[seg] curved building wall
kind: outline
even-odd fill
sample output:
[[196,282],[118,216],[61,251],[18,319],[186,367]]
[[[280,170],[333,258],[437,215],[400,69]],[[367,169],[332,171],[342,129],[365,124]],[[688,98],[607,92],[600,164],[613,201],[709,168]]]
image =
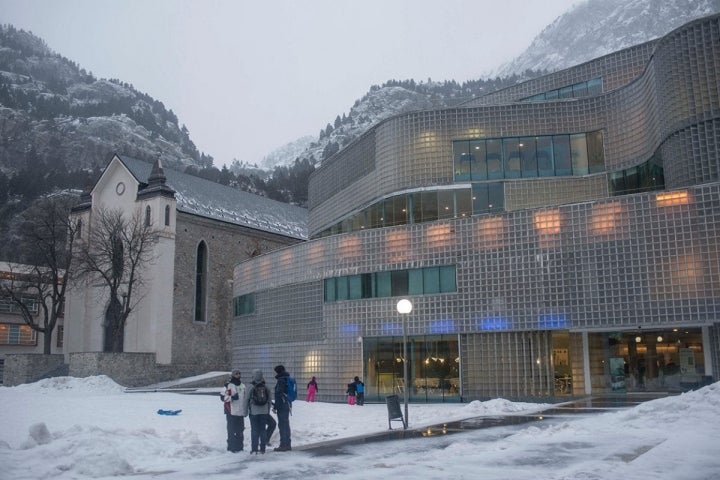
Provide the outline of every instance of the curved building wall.
[[[615,77],[633,81],[607,93],[592,97],[533,103],[520,103],[416,112],[393,117],[380,123],[366,136],[323,164],[311,178],[309,196],[310,211],[309,230],[311,237],[359,208],[394,192],[425,186],[453,184],[452,140],[584,132],[595,130],[603,130],[606,171],[611,172],[638,165],[651,157],[656,151],[669,156],[665,179],[670,187],[689,185],[717,179],[716,127],[718,88],[716,73],[719,69],[717,50],[718,17],[693,23],[656,42],[610,55],[571,70],[595,75],[601,73],[596,66],[611,64],[615,69]],[[672,154],[683,147],[697,150],[701,144],[709,147],[710,165],[697,165],[697,158],[680,166]],[[568,75],[564,71],[525,83],[527,91],[536,91],[539,85],[555,85],[546,78],[564,80]],[[657,49],[638,77],[640,62],[648,57],[651,44]],[[565,178],[562,182],[579,183],[570,188],[582,192],[582,185],[577,178]],[[345,174],[344,190],[337,188],[337,171]],[[577,194],[574,201],[593,200],[594,192],[585,196]],[[618,65],[628,67],[625,77],[618,74]],[[534,185],[545,191],[544,183],[533,180]],[[375,143],[374,157],[370,150],[373,139]],[[365,158],[373,158],[374,168],[369,163]],[[573,81],[584,78],[574,74]],[[613,61],[616,55],[623,61]]]
[[[234,269],[234,297],[254,297],[254,309],[234,316],[233,360],[241,369],[269,368],[283,362],[299,380],[315,375],[324,382],[324,400],[341,400],[349,379],[377,368],[369,356],[370,346],[405,333],[414,341],[456,342],[459,371],[447,387],[462,400],[499,396],[529,398],[567,394],[565,378],[571,378],[570,391],[574,394],[608,391],[618,385],[608,368],[613,348],[625,347],[630,370],[640,371],[635,334],[643,343],[645,359],[679,345],[663,346],[661,338],[688,329],[696,338],[684,348],[703,370],[692,374],[714,376],[720,367],[720,190],[717,171],[719,41],[717,15],[690,24],[653,43],[653,56],[648,61],[649,43],[638,50],[638,62],[630,61],[634,49],[621,52],[628,67],[627,84],[597,96],[557,101],[467,107],[410,113],[388,119],[324,164],[311,178],[310,233],[315,232],[382,197],[412,189],[455,184],[452,145],[453,140],[602,131],[606,172],[619,171],[660,155],[664,165],[667,191],[609,197],[606,173],[581,176],[505,180],[505,212],[373,229],[323,237],[239,263]],[[369,279],[379,273],[453,266],[456,275],[453,289],[444,293],[409,295],[415,308],[404,320],[394,309],[400,295],[378,295],[348,300],[326,299],[325,286],[330,279],[350,277]],[[561,354],[567,368],[562,378],[556,377]],[[381,394],[378,385],[368,384],[367,397]],[[650,367],[658,383],[657,365]],[[433,390],[426,381],[422,391]]]

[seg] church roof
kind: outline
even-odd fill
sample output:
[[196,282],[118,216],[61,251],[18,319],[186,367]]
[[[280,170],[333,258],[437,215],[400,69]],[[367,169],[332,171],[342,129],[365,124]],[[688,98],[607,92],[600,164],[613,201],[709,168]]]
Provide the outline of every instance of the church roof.
[[[203,179],[167,168],[163,170],[166,180],[166,184],[174,190],[177,203],[177,210],[188,213],[285,236],[305,240],[308,235],[308,213],[307,209],[287,204]],[[149,184],[153,168],[152,164],[131,157],[117,156],[139,182]]]

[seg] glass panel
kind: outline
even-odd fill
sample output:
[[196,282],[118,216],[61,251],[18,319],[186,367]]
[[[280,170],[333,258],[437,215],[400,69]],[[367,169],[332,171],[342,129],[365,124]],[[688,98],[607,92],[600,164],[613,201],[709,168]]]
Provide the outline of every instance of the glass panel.
[[470,189],[465,189],[463,190],[455,190],[456,208],[456,214],[458,218],[466,217],[472,215],[472,195]]
[[325,302],[332,302],[336,300],[336,283],[335,278],[329,278],[325,280]]
[[483,180],[487,179],[487,172],[486,151],[485,140],[476,140],[470,142],[470,153],[473,160],[474,160],[471,164],[471,180]]
[[595,173],[605,171],[603,148],[603,137],[601,131],[587,133],[587,145],[588,153],[589,173]]
[[440,219],[454,218],[455,215],[454,210],[454,191],[450,190],[441,190],[437,192],[438,200],[438,214]]
[[408,294],[408,270],[391,271],[391,280],[392,296],[400,296]]
[[521,137],[519,140],[519,147],[522,169],[522,177],[538,177],[538,172],[536,154],[535,137]]
[[348,285],[348,277],[336,277],[336,296],[337,300],[346,300],[349,298]]
[[536,137],[536,156],[538,168],[538,172],[540,176],[553,176],[554,173],[552,142],[552,137],[548,136]]
[[626,193],[637,193],[640,189],[639,176],[637,167],[632,167],[625,170],[625,185]]
[[572,98],[572,86],[567,86],[560,89],[559,90],[559,98]]
[[502,211],[504,208],[504,183],[491,183],[487,184],[488,190],[488,210],[493,211]]
[[586,175],[589,173],[588,162],[588,158],[586,138],[585,133],[581,134],[575,134],[570,136],[571,151],[572,159],[572,175]]
[[488,211],[488,191],[487,184],[472,184],[473,212],[473,214],[477,214],[484,213]]
[[421,270],[423,271],[424,294],[440,293],[440,272],[439,267],[428,267]]
[[588,81],[588,95],[597,95],[602,93],[602,78],[598,78]]
[[407,223],[407,204],[405,195],[398,195],[393,197],[386,199],[384,203],[385,207],[385,226],[403,225]]
[[521,167],[519,147],[519,143],[517,138],[507,138],[503,140],[503,148],[505,163],[504,162],[505,174],[505,178],[519,178],[521,175]]
[[348,287],[349,291],[348,298],[351,299],[358,299],[362,298],[362,283],[360,275],[353,275],[348,277]]
[[427,192],[423,192],[420,194],[421,198],[421,222],[426,222],[433,221],[438,219],[438,204],[437,191],[431,191]]
[[454,164],[455,170],[455,181],[468,181],[471,177],[471,166],[472,160],[469,149],[469,141],[454,141],[453,144]]
[[419,295],[423,294],[423,269],[413,269],[408,271],[409,282],[408,293],[411,295]]
[[383,202],[380,202],[373,205],[368,208],[368,220],[369,228],[381,228],[383,225]]
[[453,264],[449,266],[443,266],[439,268],[440,284],[440,292],[444,293],[457,291],[456,282],[456,268]]
[[392,295],[391,280],[391,272],[375,272],[376,286],[376,293],[377,297],[389,297]]
[[622,195],[625,191],[624,172],[620,171],[621,172],[612,172],[610,175],[610,187],[612,195],[616,196],[617,195]]
[[486,141],[486,154],[488,174],[488,179],[499,179],[503,178],[502,157],[502,147],[501,140],[497,139],[491,139]]
[[579,83],[572,86],[573,92],[573,97],[577,97],[575,98],[587,96],[588,92],[587,87],[587,83],[585,82],[581,82],[583,83]]
[[558,176],[572,175],[570,148],[569,135],[555,135],[553,138],[553,151],[554,155],[553,159],[555,167],[555,174]]
[[554,90],[552,90],[545,93],[545,99],[548,100],[553,100],[557,99],[559,95],[559,91],[556,89]]

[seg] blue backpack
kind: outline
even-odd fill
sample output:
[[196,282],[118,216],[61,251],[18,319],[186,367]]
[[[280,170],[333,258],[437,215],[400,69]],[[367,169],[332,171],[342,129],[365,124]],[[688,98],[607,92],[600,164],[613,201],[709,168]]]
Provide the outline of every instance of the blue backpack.
[[292,403],[292,402],[296,400],[297,396],[297,385],[295,379],[291,376],[287,376],[287,397],[288,401]]
[[356,386],[356,390],[358,394],[363,394],[364,392],[364,384],[361,382],[357,382]]

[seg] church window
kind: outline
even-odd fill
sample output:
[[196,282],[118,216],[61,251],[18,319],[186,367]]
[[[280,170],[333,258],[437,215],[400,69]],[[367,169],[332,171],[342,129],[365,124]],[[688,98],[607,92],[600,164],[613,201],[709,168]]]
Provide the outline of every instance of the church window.
[[197,247],[196,258],[195,293],[195,309],[194,320],[197,322],[206,322],[206,307],[207,287],[208,257],[207,246],[205,242],[201,241]]

